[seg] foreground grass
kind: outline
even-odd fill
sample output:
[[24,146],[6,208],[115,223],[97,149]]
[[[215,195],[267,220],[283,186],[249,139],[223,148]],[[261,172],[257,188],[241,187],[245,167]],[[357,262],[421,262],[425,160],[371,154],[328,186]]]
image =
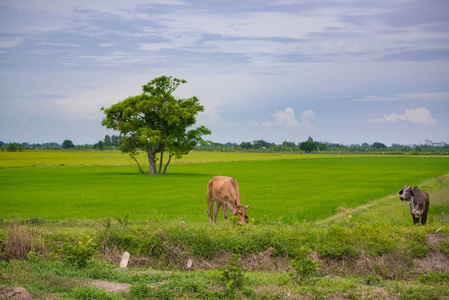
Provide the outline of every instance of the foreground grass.
[[[0,278],[4,281],[19,283],[37,298],[44,299],[50,295],[54,299],[216,299],[244,298],[249,299],[282,299],[295,297],[321,299],[421,299],[438,299],[449,294],[446,282],[449,278],[447,274],[441,273],[425,273],[412,280],[406,281],[401,280],[391,281],[372,276],[339,278],[335,276],[324,276],[320,274],[309,280],[302,282],[291,281],[287,273],[253,272],[244,272],[243,287],[236,290],[230,294],[226,294],[222,286],[217,283],[221,275],[219,271],[192,271],[188,272],[172,271],[161,271],[135,268],[122,271],[116,271],[115,267],[100,260],[93,260],[90,267],[81,270],[52,261],[37,261],[29,262],[15,261],[9,264],[0,263],[4,272]],[[127,283],[132,286],[125,292],[117,294],[112,294],[91,286],[90,282],[99,278],[121,283]]]

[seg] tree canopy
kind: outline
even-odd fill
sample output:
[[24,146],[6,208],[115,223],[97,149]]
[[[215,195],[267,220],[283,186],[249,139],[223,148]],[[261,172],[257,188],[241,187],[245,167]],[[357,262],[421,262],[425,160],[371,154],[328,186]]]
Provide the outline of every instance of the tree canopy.
[[75,145],[74,144],[71,140],[67,140],[67,139],[63,141],[62,148],[65,149],[74,148]]
[[307,141],[301,143],[299,147],[300,147],[300,149],[306,152],[309,152],[316,151],[318,147],[317,143],[313,141],[313,140],[310,136]]
[[[120,148],[124,153],[129,153],[139,166],[139,170],[144,173],[134,156],[141,150],[147,153],[150,168],[148,174],[165,174],[172,157],[178,158],[187,153],[199,143],[207,143],[201,137],[212,132],[204,126],[192,128],[196,121],[196,115],[205,110],[195,96],[185,99],[177,99],[172,94],[180,84],[185,84],[186,80],[162,76],[152,80],[143,86],[143,93],[139,95],[130,97],[106,109],[102,108],[106,116],[101,124],[108,128],[121,131],[122,143]],[[168,152],[168,160],[163,170],[164,152]],[[159,169],[155,163],[159,158]]]

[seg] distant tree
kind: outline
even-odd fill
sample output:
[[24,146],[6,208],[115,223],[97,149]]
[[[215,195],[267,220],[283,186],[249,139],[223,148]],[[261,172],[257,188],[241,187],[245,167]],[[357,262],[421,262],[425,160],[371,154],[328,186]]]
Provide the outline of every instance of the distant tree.
[[375,142],[374,144],[373,142],[372,148],[377,149],[387,149],[387,148],[383,143]]
[[282,145],[285,147],[296,147],[296,144],[293,142],[284,141]]
[[323,143],[321,143],[318,145],[318,149],[321,151],[327,151],[328,149],[328,148],[327,144]]
[[[199,104],[199,100],[195,97],[184,99],[176,99],[172,94],[180,84],[187,83],[183,80],[171,77],[162,76],[152,80],[143,86],[143,94],[136,96],[130,97],[106,109],[102,108],[106,116],[101,124],[108,128],[120,131],[122,144],[120,148],[123,152],[128,153],[138,164],[140,172],[144,173],[135,157],[140,149],[146,152],[150,166],[149,174],[162,174],[164,153],[168,152],[169,158],[163,171],[164,175],[173,155],[178,158],[192,150],[198,143],[207,143],[202,139],[202,135],[211,134],[210,130],[203,126],[192,128],[196,121],[196,116],[199,112],[204,111],[204,107]],[[159,169],[157,169],[156,162],[159,158]]]
[[62,146],[63,149],[67,149],[74,148],[74,145],[72,141],[70,140],[64,140]]
[[103,151],[104,147],[104,142],[102,141],[97,142],[99,143],[94,144],[93,148],[96,149],[100,149],[98,150]]
[[6,146],[6,151],[11,152],[22,152],[23,150],[23,146],[21,144],[13,143],[8,143]]
[[104,140],[104,146],[108,147],[111,146],[112,146],[112,141],[110,136],[109,135],[105,135]]
[[268,148],[269,148],[275,145],[273,144],[275,143],[271,143],[264,141],[266,140],[256,140],[252,142],[254,150],[255,149]]
[[112,146],[116,147],[120,147],[121,143],[121,139],[120,136],[114,135],[113,134],[111,138]]
[[310,136],[307,141],[301,143],[300,145],[300,149],[306,152],[309,152],[316,151],[318,147],[317,144],[317,142],[316,144]]
[[238,146],[242,149],[250,149],[252,148],[252,144],[249,142],[243,142]]

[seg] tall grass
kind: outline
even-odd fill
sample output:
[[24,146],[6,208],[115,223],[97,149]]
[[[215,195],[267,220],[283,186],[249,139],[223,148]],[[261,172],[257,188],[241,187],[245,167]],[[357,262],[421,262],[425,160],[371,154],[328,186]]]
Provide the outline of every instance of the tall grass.
[[[396,192],[404,186],[418,184],[426,178],[441,176],[449,171],[449,159],[439,157],[379,157],[375,156],[361,157],[351,156],[343,157],[313,156],[315,159],[299,159],[239,161],[239,154],[224,153],[231,157],[236,154],[236,162],[181,164],[171,166],[170,173],[165,176],[146,176],[137,174],[135,166],[101,166],[45,168],[16,168],[0,169],[0,205],[2,218],[89,219],[98,219],[106,217],[122,216],[129,212],[132,220],[147,220],[155,213],[163,215],[168,219],[191,221],[207,221],[206,206],[206,186],[209,179],[216,175],[226,175],[236,177],[240,186],[242,204],[251,204],[248,214],[257,221],[282,219],[284,223],[291,224],[305,220],[309,222],[328,217],[336,213],[339,207],[353,208]],[[219,221],[224,220],[219,215]]]

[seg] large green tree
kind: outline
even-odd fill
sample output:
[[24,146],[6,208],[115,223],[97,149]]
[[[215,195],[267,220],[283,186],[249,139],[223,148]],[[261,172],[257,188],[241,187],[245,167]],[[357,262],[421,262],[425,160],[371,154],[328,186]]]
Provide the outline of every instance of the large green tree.
[[74,148],[74,145],[72,141],[70,140],[64,140],[62,146],[63,149],[67,149]]
[[302,150],[306,152],[309,152],[316,151],[318,147],[317,143],[313,141],[312,137],[309,137],[307,141],[302,142],[299,147]]
[[[185,84],[185,80],[165,76],[161,76],[152,80],[143,86],[143,93],[126,99],[106,109],[102,108],[106,116],[101,124],[108,128],[121,131],[122,143],[120,149],[131,156],[139,166],[139,171],[144,172],[135,157],[140,149],[147,153],[150,168],[148,174],[165,174],[167,167],[173,156],[179,158],[190,151],[199,143],[207,143],[202,139],[203,135],[211,134],[210,130],[203,126],[192,128],[196,121],[197,113],[204,111],[204,107],[199,102],[198,98],[177,99],[172,94],[180,84]],[[164,153],[168,153],[168,161],[163,167]],[[157,167],[157,159],[159,159],[159,167]]]

